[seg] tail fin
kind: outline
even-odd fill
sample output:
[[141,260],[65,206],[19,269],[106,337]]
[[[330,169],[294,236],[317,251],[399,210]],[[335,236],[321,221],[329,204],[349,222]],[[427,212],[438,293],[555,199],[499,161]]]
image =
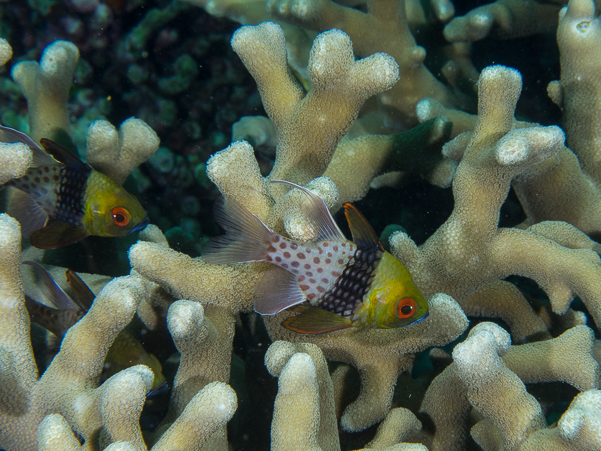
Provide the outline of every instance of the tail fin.
[[275,233],[271,230],[256,216],[232,198],[226,200],[222,199],[215,206],[215,215],[217,222],[226,230],[226,235],[210,240],[201,251],[202,260],[207,263],[214,264],[220,264],[239,263],[265,260],[268,254],[268,248]]

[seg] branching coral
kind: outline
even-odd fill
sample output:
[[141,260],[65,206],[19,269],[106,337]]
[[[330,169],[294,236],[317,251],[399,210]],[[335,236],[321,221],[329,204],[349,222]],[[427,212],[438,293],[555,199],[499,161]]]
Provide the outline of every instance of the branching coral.
[[[470,436],[484,449],[599,449],[599,347],[583,313],[570,313],[558,321],[544,308],[540,309],[505,277],[515,274],[533,279],[547,294],[554,312],[565,313],[575,295],[581,298],[597,325],[601,319],[600,245],[586,236],[600,232],[596,136],[591,119],[596,113],[595,55],[584,61],[581,52],[597,53],[598,23],[591,0],[572,0],[560,17],[558,37],[562,58],[562,78],[549,86],[550,95],[564,110],[565,130],[514,120],[514,109],[522,87],[519,72],[497,65],[484,69],[478,85],[478,117],[452,108],[466,105],[464,96],[440,83],[423,65],[425,53],[410,34],[429,21],[424,15],[410,27],[408,19],[417,2],[384,0],[228,2],[204,4],[219,15],[234,15],[253,23],[268,17],[265,3],[273,15],[320,31],[338,25],[349,34],[333,29],[317,36],[309,53],[305,34],[289,24],[282,30],[274,22],[239,29],[231,44],[257,82],[276,147],[274,170],[263,178],[251,144],[236,141],[207,161],[207,174],[223,195],[236,199],[275,231],[304,241],[315,238],[316,228],[299,212],[304,194],[269,181],[282,178],[305,186],[321,196],[333,212],[346,201],[363,199],[370,187],[387,183],[373,178],[391,171],[410,171],[441,187],[452,183],[455,206],[450,218],[420,247],[402,232],[392,236],[391,247],[429,299],[430,317],[409,327],[391,330],[356,328],[318,336],[297,335],[280,324],[291,312],[284,312],[263,321],[272,343],[264,359],[269,372],[280,379],[271,429],[271,449],[340,450],[337,413],[344,431],[358,431],[383,421],[367,449],[462,450]],[[8,449],[92,449],[98,444],[108,450],[228,449],[225,426],[236,410],[236,395],[227,384],[233,357],[234,328],[259,336],[266,332],[244,313],[252,312],[254,293],[268,264],[210,265],[171,249],[157,227],[148,228],[129,252],[132,274],[106,284],[88,314],[69,331],[52,363],[40,378],[34,361],[21,288],[19,225],[4,214],[0,219],[0,310],[5,321],[0,329],[0,445]],[[157,332],[164,320],[180,357],[168,409],[154,433],[141,432],[140,417],[153,376],[147,367],[133,366],[98,384],[103,361],[111,341],[137,311],[149,331]],[[33,138],[49,137],[70,145],[66,100],[78,52],[69,42],[49,46],[40,63],[17,64],[12,74],[27,96]],[[144,122],[129,118],[118,130],[106,121],[96,121],[88,131],[86,161],[121,182],[156,150],[159,139]],[[500,1],[452,21],[446,29],[450,40],[474,40],[486,36],[513,37],[548,29],[557,5]],[[508,327],[516,345],[510,346],[509,333],[492,323],[479,323],[453,352],[453,364],[417,379],[426,393],[416,415],[395,405],[401,398],[394,394],[399,377],[409,380],[416,353],[454,341],[468,326],[467,316],[497,317]],[[580,392],[554,429],[546,426],[546,404],[528,392],[526,385],[542,382],[567,383]],[[0,146],[0,183],[20,175],[31,159],[29,149],[19,144]],[[369,121],[383,117],[372,109],[347,135],[369,97],[377,96],[395,125],[423,124],[403,133],[374,135],[390,131]],[[457,87],[462,76],[476,78],[469,61],[469,45],[457,44],[443,54],[459,58],[439,70],[447,75],[456,70],[450,84]],[[500,210],[512,186],[528,218],[519,228],[499,228]],[[357,398],[344,405],[342,398],[350,366],[358,370]],[[446,21],[453,13],[449,2],[433,1],[437,18]],[[304,50],[308,64],[305,72],[300,58],[287,58],[286,49]],[[287,45],[283,36],[299,38],[300,46]],[[327,359],[342,362],[330,375]]]
[[466,99],[457,91],[451,90],[435,78],[423,64],[426,54],[425,48],[417,45],[409,29],[406,17],[405,2],[396,0],[367,0],[367,13],[327,0],[314,1],[292,6],[288,0],[270,2],[271,11],[276,17],[310,29],[321,31],[336,27],[347,33],[355,44],[356,51],[361,57],[377,52],[385,52],[394,57],[400,68],[401,79],[387,92],[379,96],[380,104],[386,109],[388,122],[392,125],[412,126],[416,124],[415,106],[423,97],[433,97],[448,106],[465,106]]
[[[511,180],[557,154],[563,143],[564,135],[558,127],[531,127],[512,130],[514,108],[521,88],[520,75],[515,71],[496,66],[487,68],[481,76],[479,84],[479,112],[477,125],[464,152],[453,182],[455,205],[452,215],[419,249],[406,235],[398,234],[391,238],[392,248],[398,258],[403,261],[425,293],[445,292],[451,294],[461,303],[466,297],[487,284],[512,274],[522,275],[533,279],[547,292],[554,310],[559,313],[565,312],[574,296],[579,295],[598,324],[601,320],[601,289],[600,280],[601,267],[598,254],[586,249],[570,249],[542,234],[532,231],[498,228],[499,210],[509,191]],[[556,224],[569,236],[578,236],[582,233],[566,224]],[[488,300],[488,303],[503,302],[500,298]]]
[[557,14],[560,7],[559,2],[545,2],[534,0],[523,1],[517,0],[498,0],[493,3],[477,7],[464,16],[453,18],[444,29],[444,35],[450,42],[467,41],[477,41],[489,37],[501,39],[517,38],[534,34],[554,31],[557,24]]

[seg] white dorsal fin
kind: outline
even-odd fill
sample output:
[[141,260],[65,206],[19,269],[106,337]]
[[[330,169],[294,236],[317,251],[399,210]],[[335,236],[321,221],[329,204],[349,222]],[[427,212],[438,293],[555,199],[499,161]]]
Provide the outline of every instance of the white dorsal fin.
[[271,183],[276,183],[285,184],[302,191],[306,196],[307,201],[300,204],[300,210],[305,216],[318,230],[318,234],[314,241],[325,241],[329,240],[338,241],[346,241],[344,234],[340,231],[323,199],[306,188],[284,180],[272,180]]
[[255,292],[254,310],[261,315],[273,315],[287,308],[301,303],[305,301],[305,297],[296,280],[296,276],[289,272],[276,266],[273,266],[264,272]]

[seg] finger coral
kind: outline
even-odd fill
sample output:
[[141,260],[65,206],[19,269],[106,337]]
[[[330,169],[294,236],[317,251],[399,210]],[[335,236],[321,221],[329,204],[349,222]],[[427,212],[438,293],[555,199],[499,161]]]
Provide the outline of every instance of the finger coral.
[[[0,2],[0,29],[13,45],[0,41],[0,119],[3,125],[26,131],[35,140],[53,138],[119,184],[134,185],[154,225],[127,240],[87,240],[59,252],[31,249],[21,235],[18,221],[0,213],[0,447],[1,451],[66,450],[344,450],[353,449],[443,451],[486,450],[601,450],[601,341],[601,269],[598,125],[599,22],[593,0],[531,1],[501,0],[474,8],[447,0],[189,0],[185,3],[157,1],[46,0],[37,2]],[[220,196],[236,201],[281,236],[310,243],[320,231],[306,212],[306,194],[276,180],[292,182],[320,196],[344,232],[345,224],[338,212],[344,203],[354,201],[381,237],[383,246],[405,265],[427,301],[429,315],[419,322],[394,329],[352,327],[317,335],[288,330],[293,309],[262,317],[253,311],[257,295],[271,289],[268,262],[209,264],[202,245],[219,231],[210,212]],[[42,263],[68,297],[76,290],[65,278],[65,265],[79,273],[96,297],[89,311],[61,339],[30,320],[26,306],[50,300],[36,273],[22,260]],[[26,144],[0,143],[0,185],[22,176],[33,158]],[[125,327],[154,365],[136,365],[126,352],[115,351],[130,364],[117,367],[108,351]],[[167,382],[154,388],[155,371]],[[245,25],[236,30],[228,18]]]

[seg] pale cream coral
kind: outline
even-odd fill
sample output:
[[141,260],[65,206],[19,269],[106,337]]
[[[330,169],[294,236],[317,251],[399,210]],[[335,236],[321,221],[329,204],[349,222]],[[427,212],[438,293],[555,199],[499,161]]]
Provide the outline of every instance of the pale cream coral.
[[64,141],[64,135],[68,134],[70,122],[66,104],[74,73],[79,57],[79,51],[75,45],[67,41],[57,41],[45,48],[39,63],[32,61],[21,62],[13,67],[11,75],[20,88],[27,100],[30,126],[29,136],[37,143],[42,138],[47,138],[59,142]]
[[[269,179],[282,179],[303,185],[322,174],[329,163],[339,141],[356,118],[360,107],[367,98],[392,86],[398,80],[398,67],[390,56],[379,53],[355,62],[352,45],[348,36],[336,29],[318,35],[312,47],[307,70],[313,87],[304,97],[301,87],[292,77],[286,65],[285,41],[282,31],[276,24],[267,22],[255,27],[241,27],[233,36],[232,45],[256,81],[267,113],[274,124],[278,135],[278,146],[275,164]],[[270,187],[271,194],[278,200],[285,191],[282,186]]]
[[[555,312],[565,312],[574,296],[578,295],[586,303],[593,318],[601,322],[601,280],[599,276],[601,269],[598,255],[590,250],[572,249],[529,231],[498,228],[499,210],[509,190],[511,180],[547,159],[555,156],[562,147],[563,133],[556,127],[531,127],[512,130],[513,113],[521,85],[519,72],[495,65],[484,70],[480,79],[478,123],[457,170],[453,185],[455,207],[449,219],[419,248],[404,234],[396,234],[391,239],[393,253],[407,266],[418,285],[427,296],[440,291],[452,294],[460,303],[480,287],[513,274],[528,277],[536,281],[548,294]],[[502,301],[491,299],[490,303]]]
[[0,66],[2,66],[6,64],[12,57],[12,48],[6,39],[2,38],[0,38]]
[[[265,356],[265,364],[270,374],[280,378],[279,384],[281,388],[278,393],[272,426],[272,450],[302,447],[302,443],[309,443],[324,451],[335,451],[340,449],[334,403],[334,391],[326,360],[318,347],[308,343],[293,344],[288,342],[276,341],[269,348]],[[294,413],[299,411],[306,416],[303,425],[298,423],[303,420]],[[304,387],[299,386],[304,382],[294,383],[305,377]],[[302,397],[295,394],[295,389],[302,394]],[[298,433],[300,440],[294,438]],[[290,419],[289,415],[294,415],[294,419]],[[275,415],[279,409],[280,415]]]
[[[69,330],[62,343],[60,351],[39,381],[29,339],[29,316],[25,308],[20,278],[20,230],[17,222],[6,215],[0,215],[2,248],[1,300],[3,325],[0,329],[0,354],[6,364],[3,368],[2,377],[7,383],[0,384],[0,446],[14,451],[35,449],[37,438],[35,434],[38,425],[46,414],[59,413],[67,419],[73,428],[85,438],[90,438],[102,425],[101,399],[109,385],[95,388],[108,348],[116,335],[130,320],[143,293],[143,286],[140,280],[132,277],[116,279],[104,288],[85,317]],[[73,365],[74,360],[80,364]]]
[[496,2],[475,8],[463,16],[453,18],[446,26],[444,30],[444,36],[449,42],[476,41],[489,37],[500,39],[516,38],[553,31],[557,23],[557,15],[560,5],[556,2],[543,2],[535,0],[497,0]]
[[121,124],[118,131],[108,121],[98,120],[92,123],[88,129],[87,138],[86,160],[92,167],[110,177],[121,185],[130,173],[154,154],[159,146],[159,139],[155,132],[141,119],[129,118]]
[[404,2],[396,0],[369,0],[365,2],[367,13],[329,0],[310,1],[302,2],[304,7],[279,7],[288,3],[288,0],[271,1],[270,10],[275,17],[317,31],[321,31],[333,28],[339,28],[349,35],[353,41],[358,55],[365,56],[377,52],[385,52],[393,57],[400,67],[401,79],[388,91],[379,96],[380,108],[387,113],[387,123],[394,127],[408,127],[416,124],[415,106],[422,98],[433,97],[448,106],[458,106],[465,103],[465,98],[457,92],[448,88],[436,79],[423,64],[426,54],[425,48],[417,45],[410,31],[406,17],[407,13]]
[[[566,332],[565,337],[542,343],[510,347],[508,334],[497,325],[490,323],[480,323],[470,333],[466,341],[456,346],[453,355],[455,362],[442,374],[456,374],[464,384],[469,402],[485,417],[471,429],[472,436],[484,450],[502,449],[511,450],[538,450],[599,449],[600,439],[598,421],[601,406],[597,390],[588,390],[577,396],[568,410],[562,417],[557,428],[548,429],[539,404],[525,389],[524,382],[533,382],[528,375],[533,373],[532,367],[537,367],[538,358],[534,354],[549,356],[549,350],[533,348],[539,346],[557,346],[561,348],[554,361],[559,363],[571,347],[566,340],[577,340],[582,331]],[[546,372],[544,364],[541,370],[550,378],[541,380],[560,380],[564,377],[553,370]],[[516,356],[507,356],[512,353],[524,354],[520,365],[515,366]],[[591,361],[590,337],[588,337],[589,347],[584,352]],[[588,371],[585,364],[579,371]],[[517,374],[510,369],[510,365],[516,368]],[[524,357],[529,353],[533,360]]]
[[[317,451],[339,451],[340,447],[334,412],[334,399],[331,380],[325,360],[319,348],[313,344],[300,343],[274,342],[265,356],[265,363],[271,373],[279,378],[278,388],[272,425],[272,450],[286,450],[307,449]],[[365,448],[374,450],[427,451],[423,445],[402,442],[412,439],[422,426],[416,418],[408,409],[398,408],[390,411],[378,429],[376,436]]]
[[467,326],[467,320],[459,307],[451,297],[439,293],[429,300],[430,314],[426,319],[409,327],[394,329],[387,329],[354,328],[350,330],[315,336],[299,334],[284,328],[280,322],[291,314],[286,312],[270,317],[264,317],[265,323],[272,339],[284,340],[296,343],[310,342],[319,346],[326,358],[347,363],[357,368],[361,377],[361,389],[358,398],[346,408],[341,420],[342,427],[349,431],[358,431],[370,426],[384,418],[390,409],[394,387],[399,374],[411,366],[415,353],[433,346],[446,344],[457,337]]
[[[137,431],[127,431],[123,424],[119,424],[119,420],[130,423],[132,419],[132,413],[125,409],[123,418],[117,415],[112,418],[112,436],[121,435],[123,440],[111,444],[104,450],[111,451],[138,451],[150,449],[151,451],[200,450],[217,430],[230,420],[237,407],[236,393],[226,384],[218,382],[213,382],[204,387],[190,402],[186,408],[175,422],[152,448],[147,448]],[[97,449],[87,441],[81,448],[68,424],[61,415],[54,414],[48,416],[42,421],[38,430],[39,450],[50,451],[83,451]],[[126,387],[121,387],[113,389],[111,395],[116,397],[128,394],[123,391]]]

